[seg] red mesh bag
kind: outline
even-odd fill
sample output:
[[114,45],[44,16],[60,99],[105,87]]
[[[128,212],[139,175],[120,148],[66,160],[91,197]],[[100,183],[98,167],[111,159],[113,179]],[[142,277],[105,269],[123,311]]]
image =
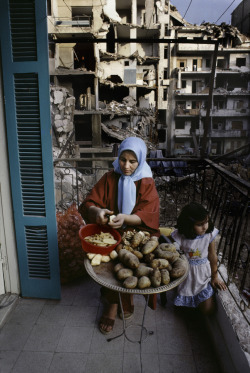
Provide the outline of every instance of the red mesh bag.
[[78,211],[75,202],[64,212],[59,212],[56,214],[57,222],[58,247],[59,249],[60,275],[62,285],[81,277],[85,274],[84,261],[84,253],[82,249],[81,241],[79,237],[79,232],[80,228],[86,225],[82,217]]

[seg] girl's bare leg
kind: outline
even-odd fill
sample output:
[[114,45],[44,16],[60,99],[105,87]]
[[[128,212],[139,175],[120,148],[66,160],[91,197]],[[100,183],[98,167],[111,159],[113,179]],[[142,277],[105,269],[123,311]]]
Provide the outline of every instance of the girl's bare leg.
[[213,296],[211,297],[205,301],[200,303],[198,307],[203,314],[206,315],[212,315],[215,311],[216,307],[215,306],[215,300]]

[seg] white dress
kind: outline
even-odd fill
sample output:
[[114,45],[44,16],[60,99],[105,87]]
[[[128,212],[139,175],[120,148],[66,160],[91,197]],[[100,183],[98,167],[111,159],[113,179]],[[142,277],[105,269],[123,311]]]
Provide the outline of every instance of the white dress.
[[214,292],[210,282],[211,276],[211,270],[210,263],[208,259],[208,249],[209,245],[214,239],[218,233],[218,229],[214,228],[213,231],[202,236],[198,236],[194,239],[188,239],[186,238],[176,230],[171,235],[176,243],[177,242],[189,261],[189,267],[190,267],[187,278],[179,285],[177,290],[178,294],[174,302],[174,304],[178,306],[197,307],[199,304],[212,296]]

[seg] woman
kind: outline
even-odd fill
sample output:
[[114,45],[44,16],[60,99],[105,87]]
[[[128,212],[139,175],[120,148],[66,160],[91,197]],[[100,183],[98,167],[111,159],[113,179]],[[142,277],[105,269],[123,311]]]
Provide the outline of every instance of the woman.
[[[136,137],[129,137],[122,142],[118,151],[118,158],[113,162],[114,169],[103,176],[93,188],[80,207],[79,210],[84,219],[88,223],[108,224],[113,228],[118,230],[122,233],[125,230],[133,229],[149,231],[151,235],[159,236],[159,199],[150,168],[146,161],[147,149],[143,140]],[[102,287],[101,292],[105,299],[107,304],[105,308],[99,324],[100,331],[105,334],[112,331],[118,307],[118,293]],[[133,313],[132,296],[123,294],[122,299],[125,316],[128,319]],[[109,223],[109,216],[113,214],[117,216]]]

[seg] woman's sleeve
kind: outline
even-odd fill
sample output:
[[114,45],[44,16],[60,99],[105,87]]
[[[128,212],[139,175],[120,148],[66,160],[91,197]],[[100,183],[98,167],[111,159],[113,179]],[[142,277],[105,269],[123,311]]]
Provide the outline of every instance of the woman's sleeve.
[[94,186],[80,206],[79,211],[85,221],[88,222],[88,210],[90,206],[96,206],[102,208],[107,208],[106,203],[106,195],[105,191],[106,191],[107,178],[107,174],[104,174],[101,178]]
[[136,204],[131,214],[135,214],[140,217],[143,223],[144,229],[150,228],[158,231],[159,227],[159,197],[155,185],[153,178],[145,178],[141,180],[141,181],[137,196]]

